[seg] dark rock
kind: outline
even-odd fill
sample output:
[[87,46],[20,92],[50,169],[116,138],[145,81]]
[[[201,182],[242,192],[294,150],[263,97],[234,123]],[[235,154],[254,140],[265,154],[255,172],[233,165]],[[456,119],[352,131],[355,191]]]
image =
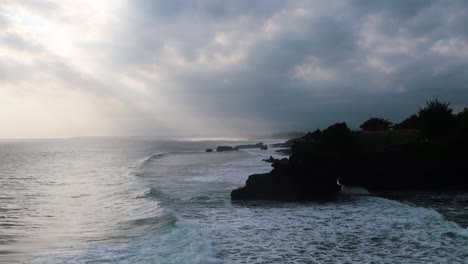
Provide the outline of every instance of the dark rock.
[[218,152],[231,151],[238,150],[238,149],[234,147],[234,148],[230,146],[218,146],[216,150]]
[[271,146],[277,148],[288,148],[294,145],[294,143],[300,139],[301,138],[294,138],[296,139],[292,139],[285,141],[287,142],[281,143],[272,144]]
[[[295,201],[314,201],[334,198],[339,192],[341,188],[338,184],[338,177],[342,174],[346,167],[335,167],[334,163],[341,158],[341,148],[337,147],[347,143],[349,130],[345,123],[331,126],[321,134],[319,141],[312,137],[310,132],[308,138],[296,142],[293,147],[290,159],[275,160],[272,165],[273,169],[270,173],[250,175],[245,186],[232,191],[231,196],[231,200],[272,200]],[[315,146],[319,144],[322,140],[326,144],[330,144],[332,147],[330,151],[323,154],[315,153],[317,155],[312,155]],[[329,142],[339,136],[338,142]]]
[[340,187],[334,180],[317,179],[308,176],[306,171],[296,170],[286,163],[278,163],[282,166],[277,166],[270,173],[250,175],[246,182],[246,186],[236,189],[231,192],[231,200],[272,200],[295,201],[314,201],[326,199],[334,197],[338,194]]
[[283,149],[279,149],[275,151],[275,152],[279,153],[283,155],[291,155],[292,151],[291,152],[291,148],[281,148]]
[[323,133],[321,130],[318,129],[313,132],[309,132],[305,135],[296,141],[297,142],[315,142],[319,140]]
[[270,147],[274,148],[278,148],[283,147],[284,143],[273,143],[275,144],[270,144]]
[[[272,164],[273,169],[270,173],[251,175],[246,182],[245,186],[232,191],[231,196],[232,200],[253,200],[257,199],[270,200],[303,201],[312,201],[325,199],[336,196],[340,190],[340,186],[337,183],[338,178],[346,167],[337,167],[333,164],[342,158],[342,149],[349,144],[349,137],[351,132],[344,122],[331,126],[323,132],[317,131],[313,133],[309,133],[301,139],[296,141],[291,149],[292,153],[290,159],[275,160]],[[327,151],[317,153],[313,152],[319,147],[323,150],[327,146],[331,147]]]
[[273,162],[272,165],[273,168],[286,168],[290,165],[289,160],[288,158],[284,158],[280,160],[278,159]]
[[[422,133],[405,133],[390,131],[383,133],[368,133],[352,132],[345,123],[337,123],[322,131],[318,130],[295,140],[290,149],[291,154],[289,159],[275,160],[271,157],[273,170],[268,173],[251,175],[246,182],[245,186],[232,191],[231,196],[232,200],[250,200],[261,199],[265,200],[310,201],[327,199],[336,195],[340,190],[339,182],[345,185],[362,186],[370,190],[468,190],[468,136],[467,132],[468,114],[468,109],[456,116],[457,124],[439,128],[432,128],[435,132],[445,129],[449,130],[431,137]],[[446,116],[447,104],[440,104],[443,111]],[[437,116],[428,118],[427,122],[432,122]]]
[[[468,146],[467,142],[454,141],[454,142],[447,141],[437,142],[414,141],[406,143],[394,145],[378,145],[366,146],[361,141],[359,149],[352,151],[346,161],[349,164],[347,173],[340,176],[340,182],[346,185],[361,185],[370,190],[430,190],[453,189],[468,189],[468,156],[466,152]],[[365,137],[368,135],[363,134],[358,137]]]
[[213,149],[206,149],[206,152],[213,152]]
[[254,144],[239,145],[234,148],[241,149],[252,149],[250,148],[268,149],[267,145],[261,142],[260,143]]
[[271,156],[267,159],[263,159],[262,161],[270,163],[273,163],[279,161],[279,159],[276,159]]

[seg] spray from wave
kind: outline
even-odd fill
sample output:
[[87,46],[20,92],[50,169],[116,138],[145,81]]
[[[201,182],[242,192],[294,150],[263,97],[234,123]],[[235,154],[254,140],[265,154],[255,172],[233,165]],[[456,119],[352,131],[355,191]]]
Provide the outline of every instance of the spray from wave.
[[147,166],[149,165],[156,160],[166,157],[168,154],[164,152],[159,153],[153,154],[137,161],[131,168],[135,169],[143,166]]

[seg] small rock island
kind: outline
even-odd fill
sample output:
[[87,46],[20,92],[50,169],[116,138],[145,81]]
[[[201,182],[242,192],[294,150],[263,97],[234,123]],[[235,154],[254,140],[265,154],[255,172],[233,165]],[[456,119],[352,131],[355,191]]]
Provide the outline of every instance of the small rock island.
[[[233,147],[231,146],[218,146],[216,149],[217,152],[234,151],[244,149],[256,149],[267,150],[268,148],[269,147],[265,144],[261,142],[260,142],[256,144],[238,145]],[[207,151],[208,153],[208,150]]]

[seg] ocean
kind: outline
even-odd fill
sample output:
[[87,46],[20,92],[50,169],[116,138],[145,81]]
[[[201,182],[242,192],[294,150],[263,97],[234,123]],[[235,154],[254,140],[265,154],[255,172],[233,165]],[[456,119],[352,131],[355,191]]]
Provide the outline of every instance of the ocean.
[[242,202],[230,202],[230,191],[243,185],[250,174],[270,171],[270,164],[260,161],[271,156],[280,157],[272,147],[268,150],[248,149],[234,152],[206,153],[204,149],[224,145],[239,145],[246,141],[136,138],[77,138],[72,139],[0,141],[0,263],[163,263],[237,263],[397,263],[401,264],[436,263],[468,263],[468,195],[464,192],[415,192],[411,195],[394,192],[379,196],[373,195],[362,188],[345,188],[341,197],[334,201],[323,203],[293,203],[260,201]]

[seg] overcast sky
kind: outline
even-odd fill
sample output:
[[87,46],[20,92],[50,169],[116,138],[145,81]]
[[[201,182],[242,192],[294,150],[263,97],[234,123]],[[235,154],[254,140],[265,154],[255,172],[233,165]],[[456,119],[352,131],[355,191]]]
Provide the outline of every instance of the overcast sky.
[[401,0],[297,1],[275,0],[164,0],[0,0],[0,138],[16,138],[98,136],[236,135],[291,130],[315,130],[343,120],[355,129],[370,116],[380,116],[398,122],[413,113],[428,100],[435,97],[452,103],[456,110],[468,105],[468,0]]

